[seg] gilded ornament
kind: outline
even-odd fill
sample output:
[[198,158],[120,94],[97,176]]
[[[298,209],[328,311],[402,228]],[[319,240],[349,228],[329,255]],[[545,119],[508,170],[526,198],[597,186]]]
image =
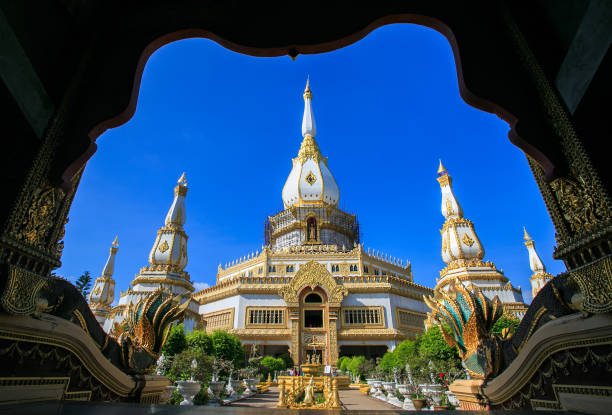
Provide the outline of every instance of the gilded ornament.
[[612,311],[612,258],[608,257],[594,264],[587,267],[571,273],[571,278],[576,282],[580,289],[582,296],[582,300],[580,306],[581,310],[588,313],[606,313]]
[[465,232],[462,238],[462,242],[467,246],[470,247],[474,244],[474,240],[466,233]]
[[169,248],[169,246],[166,240],[165,239],[159,247],[159,251],[162,253],[165,253]]
[[312,171],[310,171],[305,178],[306,182],[312,186],[317,180],[316,176],[314,175]]
[[32,193],[32,201],[26,212],[20,227],[13,230],[13,235],[18,239],[40,249],[45,249],[49,243],[48,238],[56,223],[56,217],[59,209],[65,196],[65,192],[60,188],[50,187],[38,188]]

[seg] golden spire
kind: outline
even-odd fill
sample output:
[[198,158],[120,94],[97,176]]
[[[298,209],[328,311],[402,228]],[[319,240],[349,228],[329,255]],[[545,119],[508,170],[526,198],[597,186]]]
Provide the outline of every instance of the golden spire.
[[116,235],[116,236],[112,243],[112,246],[117,247],[119,246],[118,239],[118,235]]
[[527,241],[532,239],[528,233],[527,232],[525,226],[524,229],[524,240]]
[[183,186],[187,186],[187,182],[185,174],[185,172],[184,171],[178,180],[177,183]]
[[307,81],[306,86],[304,92],[304,99],[310,98],[311,99],[312,99],[312,95],[311,91],[309,87],[309,76],[307,76]]
[[437,172],[440,176],[442,174],[447,173],[447,171],[443,165],[441,159],[439,159],[439,167]]

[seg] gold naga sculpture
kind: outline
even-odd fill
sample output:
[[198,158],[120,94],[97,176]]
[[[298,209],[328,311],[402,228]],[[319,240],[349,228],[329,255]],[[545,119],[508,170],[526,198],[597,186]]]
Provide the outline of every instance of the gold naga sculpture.
[[116,338],[120,349],[123,366],[137,372],[141,372],[151,367],[159,357],[163,346],[169,333],[171,323],[178,320],[182,320],[191,300],[189,299],[181,305],[180,296],[175,297],[159,289],[148,296],[135,303],[131,303],[126,311],[126,319],[120,324],[115,323],[111,334]]
[[445,341],[450,346],[456,346],[464,365],[471,377],[478,379],[494,376],[499,373],[502,360],[501,351],[501,338],[491,332],[493,325],[503,314],[502,304],[497,296],[492,300],[488,299],[477,286],[470,284],[466,287],[460,281],[454,280],[448,286],[448,291],[436,290],[433,297],[424,297],[426,303],[432,310],[431,314],[433,321],[441,326],[440,330]]

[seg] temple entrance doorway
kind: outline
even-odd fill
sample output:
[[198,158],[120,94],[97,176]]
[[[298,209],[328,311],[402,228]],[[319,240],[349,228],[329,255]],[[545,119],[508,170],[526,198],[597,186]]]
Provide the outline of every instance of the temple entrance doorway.
[[300,356],[300,363],[305,364],[329,364],[329,339],[327,334],[328,330],[328,313],[327,294],[320,288],[315,288],[315,290],[305,289],[301,296],[300,307],[300,332],[301,345]]

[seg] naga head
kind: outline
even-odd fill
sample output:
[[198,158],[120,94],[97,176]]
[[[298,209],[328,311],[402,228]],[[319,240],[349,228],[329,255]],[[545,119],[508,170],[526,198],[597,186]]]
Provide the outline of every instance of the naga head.
[[436,290],[433,297],[425,297],[424,300],[431,309],[431,316],[433,321],[442,326],[440,330],[446,343],[450,346],[456,346],[464,365],[472,378],[483,379],[491,375],[495,376],[499,372],[501,361],[501,351],[497,337],[491,333],[492,326],[503,314],[502,304],[497,295],[493,300],[489,300],[476,285],[470,284],[466,287],[460,281],[456,280],[449,283],[447,291]]
[[131,369],[140,372],[149,368],[155,363],[168,336],[171,323],[178,320],[182,320],[191,300],[181,303],[180,295],[173,298],[169,293],[159,289],[136,303],[131,303],[126,311],[127,315],[122,325],[126,330],[119,336],[118,341],[121,346],[124,364]]

